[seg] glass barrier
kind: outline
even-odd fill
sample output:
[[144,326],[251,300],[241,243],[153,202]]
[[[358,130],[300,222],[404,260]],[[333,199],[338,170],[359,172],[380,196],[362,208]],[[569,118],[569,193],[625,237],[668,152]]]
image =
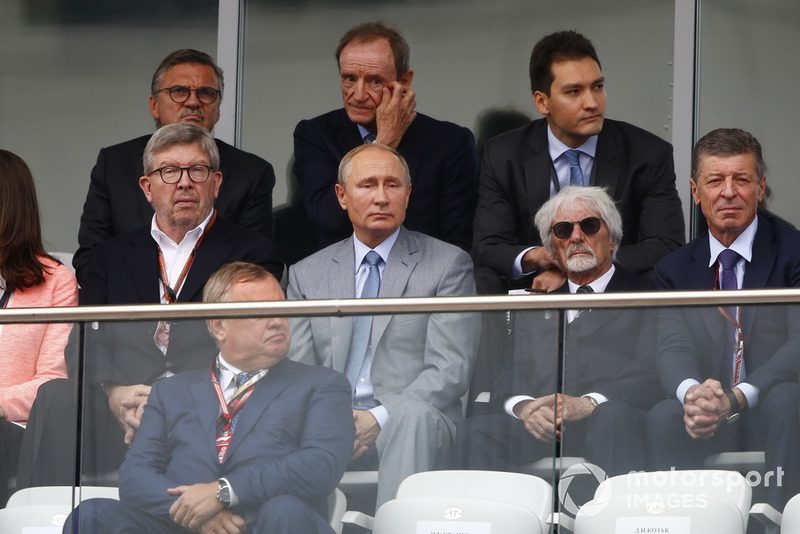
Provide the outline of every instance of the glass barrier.
[[[779,510],[800,490],[796,453],[800,427],[796,335],[795,291],[741,292],[740,301],[702,293],[661,293],[608,295],[297,302],[68,309],[25,321],[77,320],[64,355],[72,377],[48,380],[39,389],[23,438],[17,478],[6,482],[13,497],[0,513],[0,532],[9,524],[48,527],[35,532],[61,532],[60,522],[76,521],[79,532],[98,532],[98,518],[169,522],[177,514],[191,514],[190,497],[217,504],[218,478],[226,477],[235,499],[229,511],[252,525],[259,520],[265,502],[276,495],[296,495],[317,521],[329,522],[340,488],[348,510],[370,514],[394,496],[402,479],[411,473],[461,469],[459,490],[475,497],[490,487],[485,471],[534,474],[550,492],[530,497],[544,514],[545,533],[557,516],[564,528],[588,519],[610,532],[627,532],[625,525],[653,528],[702,524],[692,511],[734,502],[743,508],[734,518],[746,522],[750,503],[767,503]],[[357,332],[362,319],[370,320],[371,337],[364,338],[365,357],[349,365]],[[76,503],[100,497],[80,506],[81,513],[66,519]],[[235,373],[257,370],[270,371],[237,379]],[[643,510],[662,510],[642,523]],[[297,506],[280,500],[280,510]]]

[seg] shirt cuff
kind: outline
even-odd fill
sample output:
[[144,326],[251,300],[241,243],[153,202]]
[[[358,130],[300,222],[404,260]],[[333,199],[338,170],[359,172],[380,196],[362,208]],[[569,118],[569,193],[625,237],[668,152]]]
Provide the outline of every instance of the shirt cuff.
[[235,492],[233,487],[228,479],[224,477],[220,477],[220,479],[226,481],[228,484],[229,489],[230,487],[230,498],[231,496],[230,507],[238,506],[237,505],[239,504],[239,500]]
[[369,410],[369,411],[375,418],[381,428],[383,428],[388,420],[390,414],[384,405],[380,405],[376,407]]
[[512,266],[511,273],[513,281],[518,281],[523,279],[524,277],[537,271],[539,269],[536,269],[527,273],[522,273],[522,264],[521,266],[522,259],[527,252],[538,247],[534,247],[527,248],[520,253],[516,258]]
[[528,400],[535,400],[535,398],[530,396],[524,395],[518,395],[508,398],[504,403],[504,409],[507,414],[519,419],[513,411],[513,408],[519,403]]
[[748,405],[748,409],[754,408],[758,404],[759,392],[758,388],[750,384],[742,382],[734,386],[740,390],[746,398]]
[[692,386],[701,384],[696,379],[688,378],[681,382],[678,387],[676,391],[676,397],[683,405],[685,402],[685,396],[688,390]]
[[597,401],[598,405],[608,401],[607,397],[599,393],[591,392],[593,393],[587,393],[581,396],[584,397],[589,397]]

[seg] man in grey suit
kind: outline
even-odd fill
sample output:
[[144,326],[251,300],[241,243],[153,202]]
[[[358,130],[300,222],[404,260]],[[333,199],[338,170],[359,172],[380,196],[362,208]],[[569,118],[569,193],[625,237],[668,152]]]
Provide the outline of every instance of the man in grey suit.
[[[375,455],[379,472],[377,506],[393,498],[401,481],[408,475],[447,464],[458,422],[463,417],[460,399],[468,388],[479,332],[479,319],[475,314],[434,314],[299,318],[291,321],[293,340],[291,359],[323,365],[345,373],[353,386],[353,415],[357,427],[352,459],[362,462]],[[472,261],[466,253],[454,246],[402,227],[411,190],[409,170],[404,158],[392,148],[377,144],[363,144],[350,151],[340,162],[336,197],[353,225],[354,235],[315,254],[290,268],[288,293],[289,299],[338,299],[345,298],[463,296],[475,294]]]

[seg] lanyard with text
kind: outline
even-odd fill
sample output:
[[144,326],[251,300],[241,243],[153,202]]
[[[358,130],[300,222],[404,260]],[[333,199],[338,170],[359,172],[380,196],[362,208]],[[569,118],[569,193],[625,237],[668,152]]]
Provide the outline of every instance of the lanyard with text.
[[219,462],[223,463],[228,451],[231,439],[235,428],[234,423],[236,417],[254,390],[254,385],[267,374],[267,370],[262,370],[258,372],[247,381],[235,390],[230,403],[226,403],[225,398],[214,368],[216,366],[212,364],[211,371],[211,379],[220,405],[221,413],[217,422],[217,429],[216,444]]
[[[725,319],[729,321],[734,326],[736,338],[732,381],[731,386],[734,386],[740,382],[743,356],[743,349],[744,341],[741,322],[741,307],[736,305],[735,312],[735,317],[731,315],[729,311],[724,306],[719,306],[718,309]],[[719,265],[717,265],[714,286],[715,290],[719,289]]]
[[165,297],[168,303],[174,303],[177,299],[177,295],[195,258],[197,251],[205,236],[216,220],[216,212],[214,212],[210,220],[191,252],[179,276],[174,288],[169,285],[169,281],[167,276],[163,254],[160,247],[158,247],[159,272],[161,281],[164,287]]

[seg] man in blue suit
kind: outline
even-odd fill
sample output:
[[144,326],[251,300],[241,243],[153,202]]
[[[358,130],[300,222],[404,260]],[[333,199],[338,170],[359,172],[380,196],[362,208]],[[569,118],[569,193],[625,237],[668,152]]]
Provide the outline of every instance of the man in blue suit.
[[[308,366],[285,359],[291,340],[286,318],[210,319],[207,324],[220,349],[218,356],[205,367],[154,383],[138,432],[120,470],[120,500],[98,499],[83,502],[66,526],[64,532],[108,533],[137,532],[160,533],[210,532],[243,533],[333,533],[325,520],[327,495],[335,489],[350,456],[354,435],[349,386],[343,375],[319,366]],[[257,265],[239,262],[226,265],[210,278],[203,293],[204,302],[284,300],[278,280]]]
[[295,172],[300,193],[309,215],[316,225],[320,249],[350,236],[352,228],[345,212],[340,209],[335,192],[339,162],[352,149],[361,144],[376,142],[398,149],[408,163],[414,184],[409,202],[405,224],[409,230],[421,232],[468,250],[472,240],[472,225],[477,201],[478,169],[473,134],[466,128],[415,112],[415,92],[410,88],[414,73],[409,67],[410,46],[397,31],[381,23],[369,22],[352,28],[342,37],[336,50],[344,107],[298,124],[294,132]]
[[[755,449],[765,450],[767,472],[763,479],[768,502],[782,510],[787,498],[800,491],[798,399],[798,358],[800,354],[800,307],[782,307],[730,306],[715,308],[666,309],[659,311],[657,368],[668,399],[653,407],[647,418],[653,468],[700,468],[706,455],[723,451]],[[708,224],[708,232],[663,259],[656,266],[657,287],[672,290],[783,288],[800,287],[800,232],[773,218],[757,215],[757,208],[767,185],[760,143],[750,134],[738,129],[717,129],[700,138],[693,151],[691,185],[694,202],[700,206]]]

